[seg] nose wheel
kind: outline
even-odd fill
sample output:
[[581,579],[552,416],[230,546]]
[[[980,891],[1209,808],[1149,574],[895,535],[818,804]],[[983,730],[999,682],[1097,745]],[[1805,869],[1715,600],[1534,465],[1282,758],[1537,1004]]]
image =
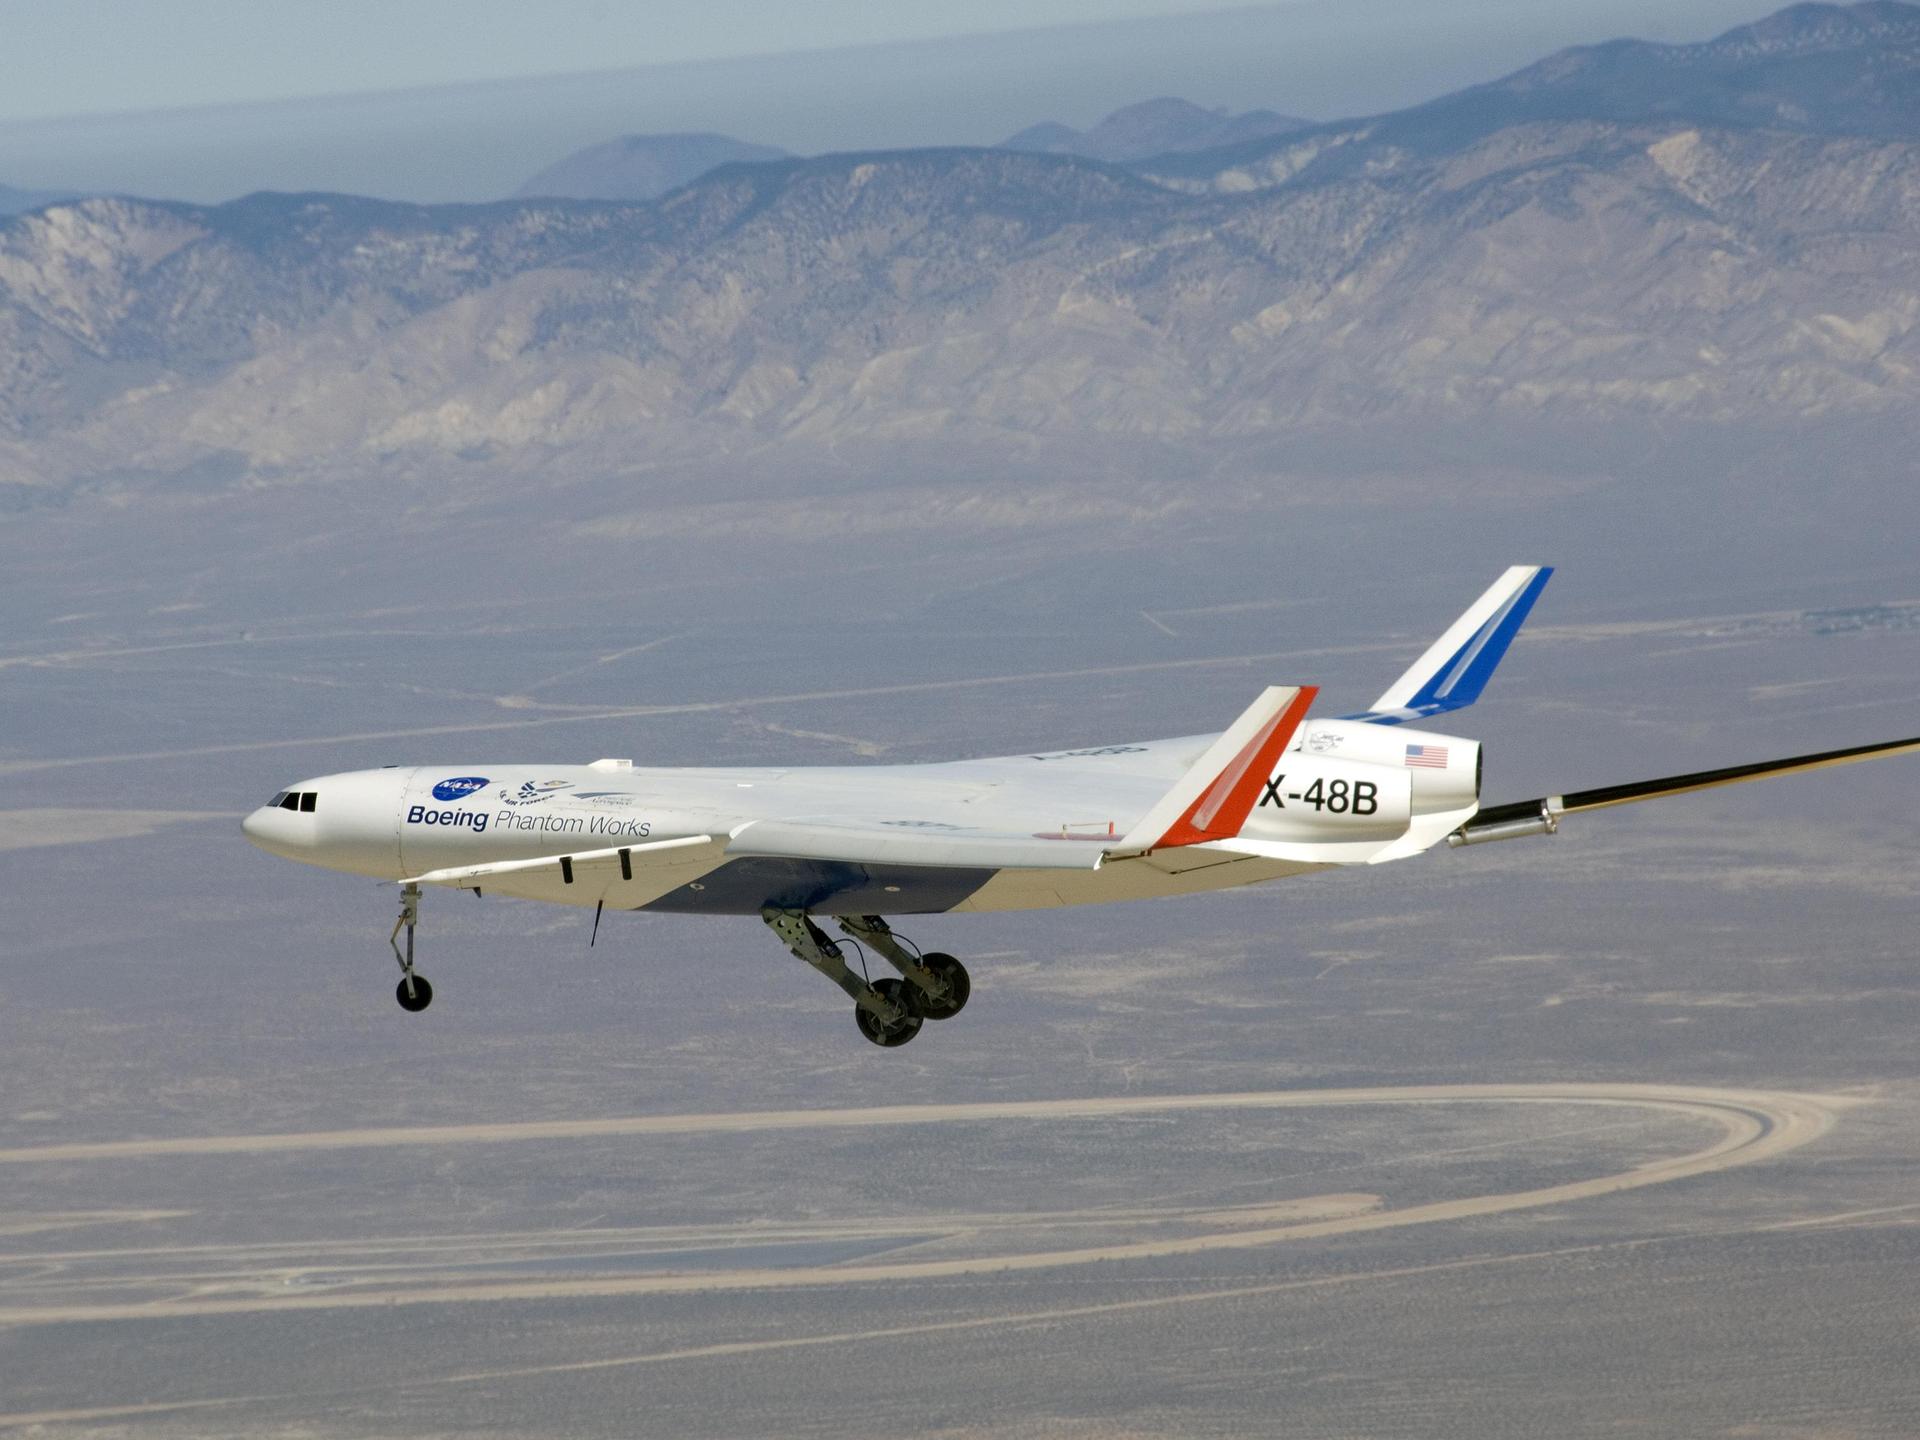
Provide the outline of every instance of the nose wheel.
[[[418,924],[421,893],[419,886],[408,883],[402,887],[400,915],[390,935],[390,945],[401,968],[402,978],[396,989],[396,998],[403,1009],[411,1013],[423,1011],[430,1005],[433,993],[431,985],[414,970],[415,931]],[[404,928],[406,939],[404,952],[398,943],[400,934]]]

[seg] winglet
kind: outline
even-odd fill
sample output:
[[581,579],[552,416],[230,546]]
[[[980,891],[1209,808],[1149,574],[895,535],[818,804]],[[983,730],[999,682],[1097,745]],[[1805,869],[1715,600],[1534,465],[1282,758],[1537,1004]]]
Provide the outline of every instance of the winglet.
[[1340,718],[1379,724],[1397,724],[1463,708],[1476,702],[1553,572],[1552,567],[1516,566],[1510,568],[1365,712]]
[[1140,855],[1155,849],[1194,845],[1237,835],[1253,809],[1264,784],[1299,727],[1318,692],[1316,687],[1269,687],[1106,855],[1114,860]]

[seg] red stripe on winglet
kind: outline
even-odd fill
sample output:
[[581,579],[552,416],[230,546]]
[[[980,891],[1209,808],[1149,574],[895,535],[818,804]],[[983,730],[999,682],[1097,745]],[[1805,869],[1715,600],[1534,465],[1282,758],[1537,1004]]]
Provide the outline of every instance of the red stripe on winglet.
[[1156,843],[1154,848],[1169,848],[1231,838],[1239,833],[1253,809],[1263,787],[1317,695],[1317,687],[1302,687],[1294,699],[1250,740],[1214,781]]

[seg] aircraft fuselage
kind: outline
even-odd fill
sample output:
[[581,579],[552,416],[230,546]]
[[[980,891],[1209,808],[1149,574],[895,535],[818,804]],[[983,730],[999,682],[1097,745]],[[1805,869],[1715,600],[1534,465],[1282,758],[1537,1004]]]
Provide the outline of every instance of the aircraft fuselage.
[[[245,818],[244,833],[259,847],[289,859],[390,881],[458,867],[646,845],[685,836],[732,836],[755,822],[807,823],[855,813],[876,825],[924,838],[1012,826],[1072,848],[1109,846],[1138,820],[1214,737],[1201,736],[1036,755],[906,766],[759,768],[641,768],[614,761],[585,766],[469,765],[393,767],[328,775],[300,782]],[[1064,870],[742,855],[656,895],[647,887],[561,885],[537,898],[591,906],[689,912],[757,914],[769,904],[826,914],[905,913],[1036,908],[1181,894],[1247,884],[1364,858],[1406,834],[1418,811],[1469,812],[1477,791],[1478,748],[1471,740],[1330,721],[1311,722],[1244,832],[1282,847],[1275,855],[1167,852],[1153,863]],[[1435,769],[1410,770],[1400,761],[1410,739],[1428,742],[1449,761]],[[1390,764],[1344,753],[1369,745],[1391,748]]]

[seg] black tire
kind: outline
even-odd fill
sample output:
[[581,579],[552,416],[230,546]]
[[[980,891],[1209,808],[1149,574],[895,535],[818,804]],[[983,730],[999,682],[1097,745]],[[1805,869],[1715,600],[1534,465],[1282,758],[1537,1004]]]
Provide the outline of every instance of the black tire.
[[433,994],[432,987],[424,977],[416,974],[412,977],[413,994],[409,996],[407,979],[403,977],[396,989],[396,998],[403,1009],[413,1013],[424,1011],[431,1003]]
[[882,997],[905,1007],[905,1015],[890,1025],[885,1025],[863,1007],[856,1006],[855,1021],[862,1034],[871,1042],[885,1048],[893,1048],[908,1043],[920,1032],[923,1021],[918,1011],[915,988],[892,976],[873,982],[873,989]]
[[970,978],[964,966],[952,955],[940,952],[929,952],[921,957],[923,966],[934,972],[946,987],[945,993],[937,997],[921,992],[921,1007],[926,1019],[941,1020],[957,1015],[964,1007],[970,995]]

